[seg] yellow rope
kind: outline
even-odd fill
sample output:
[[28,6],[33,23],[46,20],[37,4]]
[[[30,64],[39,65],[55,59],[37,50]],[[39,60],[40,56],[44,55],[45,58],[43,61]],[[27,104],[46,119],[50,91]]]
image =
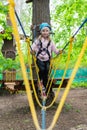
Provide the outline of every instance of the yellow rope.
[[56,123],[62,110],[62,108],[65,102],[66,98],[68,94],[73,80],[80,65],[81,61],[82,58],[87,47],[87,36],[86,38],[81,51],[79,55],[78,59],[76,63],[72,73],[71,76],[71,77],[67,85],[63,95],[60,101],[60,103],[58,107],[56,112],[55,113],[53,120],[50,126],[47,130],[52,130]]
[[[47,96],[49,94],[50,90],[56,72],[56,70],[58,68],[58,66],[61,59],[62,58],[62,51],[60,51],[60,55],[57,56],[53,58],[51,58],[51,60],[50,60],[50,69],[49,69],[49,72],[48,75],[49,75],[48,82],[47,82],[46,88],[48,88],[49,82],[50,82],[50,86],[49,86],[48,93],[47,93]],[[56,63],[58,63],[58,65],[56,67],[55,66],[53,67],[56,58],[57,59]],[[52,71],[51,71],[52,69],[54,70],[54,74],[53,75],[52,78],[50,78],[52,73]],[[54,68],[54,69],[53,68]]]
[[18,48],[18,52],[20,59],[21,67],[22,71],[25,84],[27,94],[29,105],[30,103],[30,108],[34,123],[37,129],[38,130],[40,130],[40,128],[37,117],[35,109],[33,100],[30,87],[27,76],[26,72],[26,68],[24,62],[23,56],[22,52],[20,48],[20,39],[19,34],[17,28],[16,19],[15,18],[14,5],[16,5],[12,3],[14,3],[13,0],[8,0],[9,2],[9,15],[12,23],[14,36],[15,36],[16,43]]
[[51,107],[54,103],[58,97],[58,95],[60,91],[62,84],[64,80],[65,74],[66,76],[66,71],[67,71],[70,59],[70,57],[72,46],[72,42],[70,40],[70,45],[68,53],[68,56],[65,69],[62,79],[62,80],[56,92],[55,96],[53,100],[49,106],[47,106],[47,109]]
[[[46,88],[48,88],[47,96],[47,98],[50,91],[52,84],[52,83],[54,79],[55,74],[58,67],[57,65],[54,70],[54,72],[52,76],[52,79],[51,76],[52,73],[50,74]],[[57,60],[58,66],[61,59],[62,55],[62,53],[59,57],[58,62]],[[50,85],[49,82],[49,81],[51,77]],[[48,87],[48,83],[49,85]]]
[[[41,108],[43,107],[40,102],[37,95],[34,83],[33,76],[31,63],[29,63],[29,60],[28,60],[30,71],[31,80],[32,86],[36,100],[38,104]],[[28,53],[28,59],[30,59],[30,48],[29,43],[30,45],[30,41],[27,41],[27,45]]]

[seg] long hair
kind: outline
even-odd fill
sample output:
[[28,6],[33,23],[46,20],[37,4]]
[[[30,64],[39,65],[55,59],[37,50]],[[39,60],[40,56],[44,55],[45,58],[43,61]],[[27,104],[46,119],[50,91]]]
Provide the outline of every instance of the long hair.
[[[41,40],[43,36],[41,34],[38,36],[38,40]],[[50,34],[47,39],[49,41],[51,41]]]

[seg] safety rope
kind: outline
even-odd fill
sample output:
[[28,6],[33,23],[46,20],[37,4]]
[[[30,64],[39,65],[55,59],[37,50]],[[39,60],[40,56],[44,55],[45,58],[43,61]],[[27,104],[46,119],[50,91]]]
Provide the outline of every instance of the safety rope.
[[27,76],[26,72],[26,68],[24,62],[23,56],[22,52],[20,48],[20,39],[19,34],[17,28],[16,19],[15,18],[15,14],[14,10],[15,4],[13,0],[8,0],[9,4],[9,15],[12,23],[14,36],[15,36],[16,44],[18,49],[18,53],[20,58],[21,67],[22,71],[25,84],[27,94],[28,100],[30,107],[31,112],[35,126],[36,126],[37,130],[40,130],[40,128],[37,117],[34,104],[32,96],[30,87]]
[[[74,38],[77,34],[79,31],[84,25],[87,21],[87,18],[86,18],[79,27],[73,35],[72,38]],[[69,42],[69,40],[64,47],[63,50],[68,46]]]
[[[18,15],[16,10],[15,9],[15,14],[20,26],[24,35],[27,41],[28,39],[28,37],[30,41],[31,39],[27,36],[22,24],[20,19]],[[30,49],[32,50],[31,46],[29,44]]]

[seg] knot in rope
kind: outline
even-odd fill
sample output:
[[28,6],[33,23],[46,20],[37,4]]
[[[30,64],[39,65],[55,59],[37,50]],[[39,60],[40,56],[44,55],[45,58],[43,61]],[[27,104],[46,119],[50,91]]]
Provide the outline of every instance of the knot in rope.
[[62,54],[63,52],[63,50],[59,50],[59,54]]
[[25,41],[28,43],[30,43],[30,38],[28,36]]
[[46,111],[46,106],[44,106],[43,105],[42,110]]
[[70,39],[70,43],[72,43],[74,41],[74,37],[71,37]]

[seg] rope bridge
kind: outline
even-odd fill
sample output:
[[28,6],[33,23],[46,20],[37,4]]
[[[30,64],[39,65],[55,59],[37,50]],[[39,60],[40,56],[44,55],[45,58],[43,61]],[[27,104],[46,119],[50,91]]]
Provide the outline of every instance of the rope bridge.
[[[42,127],[41,129],[38,121],[36,112],[34,104],[33,98],[31,93],[30,84],[28,81],[28,79],[26,71],[26,67],[25,67],[23,55],[20,47],[20,39],[17,27],[15,15],[15,8],[14,10],[15,4],[13,0],[8,0],[9,4],[9,12],[10,18],[12,23],[14,36],[16,41],[16,45],[18,49],[18,52],[20,60],[21,67],[23,76],[26,89],[28,100],[32,116],[35,126],[37,130],[42,130],[40,129],[44,130],[46,129],[45,124],[45,113],[46,109],[51,107],[58,96],[59,90],[60,92],[61,85],[64,79],[66,72],[67,68],[68,68],[70,56],[72,45],[73,39],[75,35],[76,35],[78,31],[71,37],[69,42],[68,43],[64,48],[64,50],[69,43],[70,43],[70,46],[68,54],[66,66],[65,71],[63,76],[62,81],[59,88],[57,90],[55,97],[53,101],[49,106],[45,106],[46,99],[45,101],[45,99],[41,99],[43,100],[43,104],[41,104],[37,97],[37,95],[34,85],[33,81],[32,79],[32,84],[36,99],[38,103],[42,109]],[[74,68],[72,73],[71,76],[71,77],[67,85],[63,95],[60,101],[60,103],[55,113],[52,121],[51,124],[47,130],[52,130],[54,127],[58,119],[61,112],[67,96],[69,92],[70,88],[70,87],[75,76],[79,66],[82,58],[87,47],[87,38],[86,38],[83,45],[82,49],[80,53],[77,61]],[[31,76],[32,78],[32,69],[30,64],[29,63]],[[87,18],[84,23],[80,26],[79,30],[81,29],[85,22],[87,22]],[[28,56],[30,56],[30,50],[28,53]],[[35,62],[35,57],[33,57],[34,59]],[[38,80],[39,82],[39,78],[38,76]],[[27,42],[30,43],[30,41]],[[28,45],[30,46],[29,43]],[[38,68],[37,71],[38,73]],[[30,60],[30,57],[29,58]]]

